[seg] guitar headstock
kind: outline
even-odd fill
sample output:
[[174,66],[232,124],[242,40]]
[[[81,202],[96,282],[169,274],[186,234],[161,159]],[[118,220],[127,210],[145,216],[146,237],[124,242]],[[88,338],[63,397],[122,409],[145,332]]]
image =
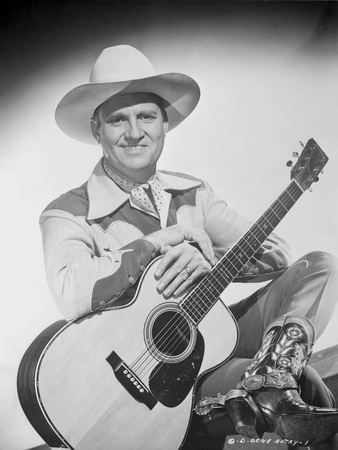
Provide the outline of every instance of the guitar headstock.
[[318,176],[321,171],[328,161],[329,158],[326,155],[314,140],[310,138],[303,149],[303,150],[296,163],[293,167],[291,171],[291,179],[295,179],[304,191],[310,187],[312,183],[318,181]]

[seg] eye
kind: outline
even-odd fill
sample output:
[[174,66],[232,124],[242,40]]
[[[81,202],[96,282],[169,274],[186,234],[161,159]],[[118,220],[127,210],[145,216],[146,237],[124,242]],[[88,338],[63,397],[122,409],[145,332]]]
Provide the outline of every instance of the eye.
[[108,123],[113,126],[118,126],[125,123],[125,119],[123,117],[117,116],[118,117],[114,117],[110,119],[109,119]]
[[156,118],[157,117],[151,114],[142,114],[138,116],[138,119],[144,122],[151,122],[155,120]]

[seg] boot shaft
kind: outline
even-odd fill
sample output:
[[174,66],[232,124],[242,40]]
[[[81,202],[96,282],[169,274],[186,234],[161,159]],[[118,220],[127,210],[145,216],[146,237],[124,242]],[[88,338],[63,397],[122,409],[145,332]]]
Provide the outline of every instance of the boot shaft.
[[286,318],[283,322],[279,321],[271,324],[270,328],[265,333],[261,347],[244,373],[242,379],[242,384],[245,389],[249,390],[255,390],[261,387],[298,388],[298,381],[304,369],[311,354],[314,340],[314,329],[312,323],[307,319],[301,316],[297,316],[293,315]]

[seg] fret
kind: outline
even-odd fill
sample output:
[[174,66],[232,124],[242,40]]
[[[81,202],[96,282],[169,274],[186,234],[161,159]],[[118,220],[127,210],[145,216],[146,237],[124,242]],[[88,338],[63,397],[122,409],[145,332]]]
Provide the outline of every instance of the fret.
[[290,211],[289,210],[283,203],[283,202],[278,199],[277,202],[278,200],[279,204],[283,207],[286,212]]
[[294,198],[291,194],[290,192],[286,191],[286,192],[289,196],[293,202],[296,202],[296,198],[295,200]]
[[203,307],[203,303],[202,305],[200,301],[198,301],[190,304],[190,309],[188,310],[194,313],[197,317],[202,315],[202,317],[205,311],[205,310]]
[[[194,320],[196,324],[200,322],[200,321],[217,301],[220,294],[223,290],[217,290],[213,284],[209,283],[204,283],[205,277],[200,284],[194,289],[194,295],[189,294],[185,301],[181,305],[185,312],[190,315],[195,314],[196,303],[198,303],[201,310],[200,313],[200,317],[198,321]],[[210,273],[207,277],[212,275]]]
[[197,324],[201,321],[204,316],[200,316],[196,314],[193,310],[187,310],[184,308],[183,308],[185,311],[189,316],[192,321],[196,324]]
[[270,208],[270,210],[276,217],[278,221],[278,224],[281,220],[283,218],[279,216],[276,211],[272,208]]
[[268,220],[266,216],[264,216],[260,219],[262,220],[266,220],[264,221],[268,223],[266,224],[270,227],[270,231],[267,233],[270,234],[271,230],[273,230],[275,228],[272,223]]
[[182,308],[192,319],[197,324],[203,319],[208,312],[218,300],[220,295],[231,282],[238,276],[245,266],[259,249],[268,236],[274,229],[298,199],[302,195],[303,191],[295,181],[294,179],[287,188],[248,231],[244,235],[220,260],[213,268],[211,273],[204,278],[180,303]]

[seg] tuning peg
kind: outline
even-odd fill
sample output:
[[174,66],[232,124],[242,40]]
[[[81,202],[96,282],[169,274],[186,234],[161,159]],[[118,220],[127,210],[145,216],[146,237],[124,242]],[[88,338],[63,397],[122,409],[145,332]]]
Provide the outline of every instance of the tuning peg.
[[305,148],[304,144],[300,141],[299,140],[299,144],[300,144],[302,148]]
[[[288,162],[287,160],[286,166],[289,167],[293,167],[293,163],[290,159]],[[299,158],[299,153],[295,151],[295,152],[292,153],[292,156],[296,158]]]

